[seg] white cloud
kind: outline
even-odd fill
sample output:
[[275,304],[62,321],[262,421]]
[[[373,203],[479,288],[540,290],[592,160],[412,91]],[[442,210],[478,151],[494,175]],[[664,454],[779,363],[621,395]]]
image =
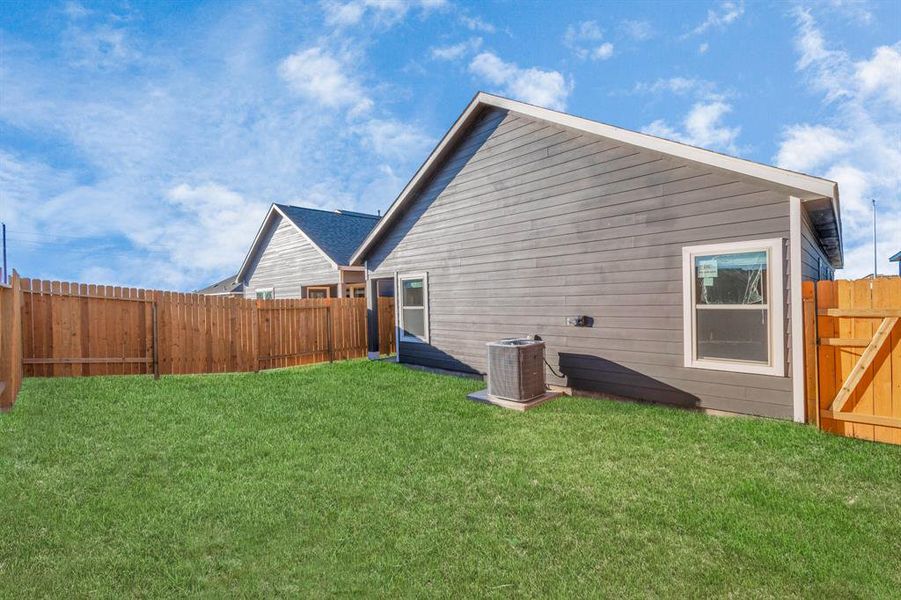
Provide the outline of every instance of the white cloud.
[[248,199],[220,184],[208,183],[195,186],[183,183],[168,190],[164,198],[172,209],[171,213],[175,218],[168,219],[149,231],[150,242],[158,249],[163,250],[176,264],[192,264],[196,269],[211,272],[227,272],[239,265],[267,206],[264,202]]
[[644,132],[654,135],[709,149],[716,149],[736,152],[736,140],[741,131],[740,127],[728,127],[722,122],[724,116],[731,112],[732,108],[730,104],[721,101],[695,103],[682,122],[682,128],[678,129],[669,125],[663,120],[657,120],[643,128]]
[[326,16],[326,22],[331,25],[341,26],[345,26],[357,24],[363,17],[366,10],[365,5],[361,2],[323,2],[323,6]]
[[457,60],[470,53],[478,50],[482,44],[482,38],[478,37],[474,37],[462,42],[452,45],[432,47],[430,50],[431,58],[439,60]]
[[849,17],[861,25],[868,25],[872,23],[874,17],[871,9],[871,2],[868,0],[828,0],[823,6],[845,17]]
[[492,24],[478,17],[474,17],[463,14],[459,17],[461,22],[464,26],[472,31],[477,31],[485,33],[493,33],[496,31],[496,27]]
[[472,59],[469,68],[472,73],[484,79],[499,89],[500,93],[528,103],[564,111],[568,97],[574,85],[558,71],[548,71],[536,68],[520,68],[514,63],[506,62],[491,52],[483,52]]
[[871,59],[856,62],[854,68],[856,81],[859,92],[864,98],[882,100],[895,109],[901,111],[901,42],[893,46],[884,46],[876,48]]
[[601,60],[607,60],[613,56],[614,48],[613,44],[609,42],[605,42],[592,50],[591,55],[592,59]]
[[702,54],[706,54],[709,49],[709,43],[705,42],[699,45],[698,49],[698,53],[704,55]]
[[887,257],[894,252],[901,237],[901,149],[898,145],[898,133],[901,129],[901,96],[899,44],[875,47],[870,58],[856,61],[845,50],[830,49],[810,10],[795,9],[797,32],[795,44],[799,56],[797,66],[809,88],[821,96],[825,111],[824,123],[799,123],[785,127],[775,159],[778,165],[792,169],[807,170],[838,182],[840,190],[846,268],[838,275],[853,278],[872,273],[872,224],[871,199],[876,198],[880,215],[878,228],[880,273],[892,273]]
[[706,19],[689,32],[685,37],[701,34],[712,28],[717,29],[723,29],[738,20],[744,13],[744,4],[742,0],[736,2],[731,0],[727,0],[719,4],[716,8],[708,9]]
[[379,156],[401,160],[414,156],[426,156],[428,151],[434,144],[434,138],[423,133],[421,129],[415,126],[394,120],[380,119],[371,119],[359,127],[364,140]]
[[330,0],[324,0],[322,4],[327,24],[338,27],[345,27],[360,24],[368,15],[376,25],[391,26],[402,20],[411,9],[417,8],[425,14],[431,11],[447,6],[447,0],[354,0],[347,1]]
[[564,36],[564,42],[568,45],[574,45],[586,41],[596,41],[602,39],[603,35],[602,31],[596,21],[584,21],[577,24],[572,24],[568,26]]
[[99,71],[107,71],[123,69],[141,60],[141,53],[134,35],[127,25],[131,15],[127,13],[120,15],[111,13],[107,14],[89,10],[77,2],[70,2],[63,7],[63,12],[69,21],[63,34],[62,45],[67,60],[72,66]]
[[629,37],[636,41],[645,41],[654,37],[656,32],[650,22],[642,20],[623,20],[620,25],[621,30]]
[[0,217],[12,230],[31,235],[37,234],[40,230],[30,218],[30,212],[33,208],[34,199],[42,193],[46,193],[52,196],[77,185],[76,178],[72,173],[56,169],[45,163],[25,157],[0,149],[0,208],[2,212]]
[[371,108],[372,102],[358,81],[347,73],[345,64],[342,60],[319,47],[312,47],[293,54],[284,59],[279,66],[278,73],[295,92],[314,100],[320,104],[329,107],[350,108],[353,113],[359,114]]
[[719,92],[717,86],[714,82],[702,79],[677,76],[669,78],[661,78],[651,83],[640,82],[635,85],[634,92],[657,94],[665,92],[683,96],[691,96],[703,100],[723,100],[727,98],[726,94]]
[[609,42],[599,43],[603,38],[603,32],[596,21],[585,21],[569,25],[564,33],[563,42],[579,59],[606,60],[613,56],[614,45]]
[[715,83],[704,79],[682,77],[660,78],[652,83],[639,82],[635,87],[635,93],[656,94],[669,94],[694,99],[691,107],[678,126],[672,125],[663,119],[656,120],[641,129],[647,133],[701,147],[737,154],[739,150],[736,143],[741,130],[739,126],[728,126],[723,120],[732,110],[730,94],[720,91]]
[[62,9],[64,14],[71,19],[78,19],[90,15],[92,12],[79,2],[69,1],[64,4]]
[[[9,223],[11,239],[11,264],[28,276],[73,279],[168,289],[194,289],[236,270],[270,202],[285,202],[318,207],[373,211],[392,201],[405,181],[394,173],[411,173],[432,143],[418,124],[401,119],[373,103],[383,89],[374,74],[366,76],[367,88],[352,61],[359,57],[328,51],[324,42],[307,55],[304,47],[289,60],[273,60],[280,48],[270,35],[282,16],[234,10],[222,22],[208,23],[176,52],[163,44],[144,48],[137,75],[129,70],[110,70],[99,77],[88,77],[68,60],[51,60],[44,49],[13,42],[4,48],[0,126],[13,128],[53,149],[53,161],[33,157],[9,138],[0,144],[0,219]],[[213,56],[216,60],[198,61],[196,56]],[[360,113],[352,112],[359,106],[371,107]]]
[[849,141],[845,139],[845,132],[827,126],[802,124],[788,127],[783,134],[783,139],[776,157],[777,164],[787,169],[804,172],[808,172],[820,167],[833,156],[844,151],[850,146]]

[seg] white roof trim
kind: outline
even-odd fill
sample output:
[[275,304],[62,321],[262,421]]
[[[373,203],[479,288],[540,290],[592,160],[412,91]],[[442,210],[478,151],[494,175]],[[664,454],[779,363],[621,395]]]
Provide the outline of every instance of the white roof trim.
[[794,195],[805,200],[817,198],[828,198],[832,200],[836,221],[840,225],[837,203],[837,184],[832,181],[747,160],[642,133],[620,128],[583,118],[485,93],[479,92],[438,144],[350,259],[350,265],[357,264],[392,221],[394,215],[406,202],[408,197],[453,142],[478,108],[486,105],[515,112],[563,126],[602,136],[640,147],[759,179],[787,187],[802,193]]
[[255,237],[236,276],[235,280],[236,284],[241,282],[250,264],[251,257],[255,254],[262,239],[264,233],[271,224],[273,214],[278,214],[281,218],[285,220],[309,243],[337,270],[340,266],[330,257],[291,219],[276,205],[272,204]]

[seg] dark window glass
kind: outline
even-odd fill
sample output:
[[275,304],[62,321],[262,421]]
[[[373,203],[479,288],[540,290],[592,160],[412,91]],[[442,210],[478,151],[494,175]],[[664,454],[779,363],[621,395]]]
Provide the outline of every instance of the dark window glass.
[[378,291],[378,297],[385,297],[394,298],[394,279],[380,279],[377,281]]
[[406,336],[415,336],[421,338],[425,338],[424,308],[402,308],[403,326]]
[[403,293],[402,302],[405,307],[420,306],[424,306],[423,279],[409,279],[402,282]]
[[768,363],[768,319],[767,310],[739,309],[696,309],[697,342],[697,359],[721,359]]

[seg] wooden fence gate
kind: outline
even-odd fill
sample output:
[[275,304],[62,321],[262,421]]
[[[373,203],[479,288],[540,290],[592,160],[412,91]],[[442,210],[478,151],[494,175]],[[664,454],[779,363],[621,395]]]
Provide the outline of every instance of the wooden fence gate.
[[881,277],[875,279],[804,282],[802,290],[804,317],[805,365],[805,388],[807,420],[826,431],[846,436],[901,445],[901,309],[901,277]]
[[377,297],[378,321],[378,329],[379,353],[382,355],[390,355],[395,352],[396,340],[395,307],[395,302],[393,297]]

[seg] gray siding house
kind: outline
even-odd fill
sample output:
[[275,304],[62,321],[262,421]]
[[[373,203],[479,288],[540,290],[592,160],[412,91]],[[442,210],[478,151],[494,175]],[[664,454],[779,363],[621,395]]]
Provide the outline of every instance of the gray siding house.
[[340,210],[328,211],[277,204],[272,204],[234,280],[243,287],[245,298],[298,298],[363,297],[365,293],[365,273],[362,266],[349,266],[350,256],[379,220],[378,216]]
[[485,374],[488,341],[537,334],[546,341],[548,356],[548,382],[583,390],[713,410],[804,420],[800,281],[828,278],[843,264],[838,189],[834,182],[768,166],[479,92],[350,260],[350,264],[367,266],[371,299],[377,283],[388,278],[396,284],[398,358],[402,362]]

